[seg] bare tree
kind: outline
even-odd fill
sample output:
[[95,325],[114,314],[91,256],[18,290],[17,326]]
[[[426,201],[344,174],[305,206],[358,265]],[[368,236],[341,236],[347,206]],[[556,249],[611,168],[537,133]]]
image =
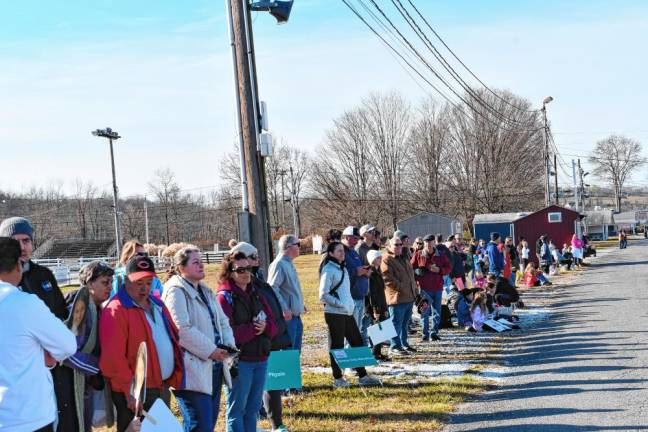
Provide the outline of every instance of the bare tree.
[[308,155],[304,152],[298,149],[292,148],[288,148],[288,157],[286,160],[288,167],[288,180],[287,185],[290,195],[291,205],[293,212],[293,230],[295,235],[299,238],[301,231],[301,203],[300,198],[306,186],[308,179],[310,163]]
[[173,173],[170,168],[157,169],[154,174],[155,178],[148,184],[149,190],[156,198],[163,210],[164,220],[166,231],[166,242],[170,244],[175,240],[171,240],[171,225],[170,216],[177,220],[177,205],[180,195],[180,188]]
[[589,162],[593,164],[594,168],[593,173],[601,179],[609,182],[614,192],[615,203],[616,211],[621,211],[621,200],[623,187],[626,181],[636,170],[647,162],[646,158],[641,156],[642,146],[638,141],[619,135],[612,135],[605,139],[598,141],[589,158]]
[[79,178],[74,181],[74,191],[72,197],[76,204],[76,213],[80,239],[88,239],[88,220],[90,217],[89,213],[92,208],[92,204],[97,194],[97,188],[91,181],[85,182]]

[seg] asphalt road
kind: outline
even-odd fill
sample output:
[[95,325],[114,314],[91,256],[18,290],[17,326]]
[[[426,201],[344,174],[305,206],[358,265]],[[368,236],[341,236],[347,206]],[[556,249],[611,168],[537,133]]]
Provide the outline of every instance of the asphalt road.
[[475,400],[461,405],[450,418],[446,431],[621,431],[648,430],[648,240],[634,241],[626,250],[614,250],[596,260],[588,271],[584,272],[571,283],[554,291],[547,305],[552,312],[547,318],[525,333],[506,343],[505,355],[510,371],[497,388]]

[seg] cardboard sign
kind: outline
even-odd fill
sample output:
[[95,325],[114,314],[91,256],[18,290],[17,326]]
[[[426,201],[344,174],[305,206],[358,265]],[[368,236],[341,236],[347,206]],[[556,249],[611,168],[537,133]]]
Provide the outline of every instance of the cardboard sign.
[[371,340],[374,345],[390,340],[398,335],[397,334],[393,324],[392,318],[380,322],[367,328],[367,334]]
[[497,321],[500,323],[505,325],[509,327],[513,327],[515,324],[511,322],[506,319],[502,318],[498,319]]
[[331,350],[330,352],[333,358],[341,369],[348,368],[352,368],[377,365],[378,363],[371,350],[369,347],[358,347],[354,348],[340,349]]
[[141,432],[182,432],[183,430],[181,425],[166,405],[161,399],[156,399],[148,412],[151,417],[155,418],[155,423],[149,420],[148,416],[142,421]]
[[297,389],[302,388],[302,380],[300,358],[300,350],[285,350],[283,351],[275,351],[271,352],[268,362],[266,380],[264,390],[274,390]]
[[491,319],[484,321],[484,325],[488,326],[497,332],[501,332],[509,330],[511,330],[511,328],[497,321]]

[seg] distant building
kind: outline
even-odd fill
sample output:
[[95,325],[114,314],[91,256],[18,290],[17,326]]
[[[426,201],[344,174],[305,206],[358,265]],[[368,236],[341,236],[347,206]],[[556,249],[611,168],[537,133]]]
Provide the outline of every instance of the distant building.
[[526,212],[519,212],[517,213],[501,213],[479,214],[474,216],[473,223],[473,234],[476,239],[490,240],[491,233],[499,233],[502,238],[512,235],[517,243],[517,239],[513,235],[513,222],[529,214]]
[[409,218],[402,220],[397,223],[397,229],[402,231],[408,234],[412,240],[417,237],[423,237],[429,234],[441,234],[446,238],[451,235],[462,235],[462,230],[463,224],[459,219],[453,218],[443,215],[426,212],[422,212]]
[[616,228],[617,233],[622,229],[633,234],[636,234],[636,227],[641,223],[637,216],[638,212],[632,211],[628,211],[620,213],[614,215],[614,224]]
[[592,240],[607,240],[609,236],[615,234],[616,230],[613,211],[604,209],[598,209],[596,210],[589,210],[584,212],[585,218],[583,221],[584,231]]

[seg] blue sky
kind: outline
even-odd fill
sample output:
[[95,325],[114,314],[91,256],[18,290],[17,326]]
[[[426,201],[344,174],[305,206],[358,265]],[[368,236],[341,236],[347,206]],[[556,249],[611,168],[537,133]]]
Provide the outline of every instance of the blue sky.
[[[116,145],[117,177],[123,195],[143,194],[156,168],[171,167],[184,189],[218,185],[218,160],[234,145],[236,130],[232,73],[224,1],[87,1],[73,0],[62,2],[27,0],[3,4],[3,24],[0,28],[0,139],[5,163],[1,188],[20,190],[32,185],[43,186],[57,181],[69,188],[76,177],[106,186],[110,181],[107,144],[89,135],[94,128],[110,126],[124,136]],[[648,127],[645,116],[648,27],[648,3],[641,1],[448,1],[416,0],[417,5],[454,50],[491,87],[508,89],[538,104],[549,94],[556,99],[548,108],[557,142],[566,159],[587,153],[595,141],[613,132],[623,133],[648,144]],[[371,91],[399,90],[414,102],[426,95],[370,32],[337,0],[296,0],[289,23],[278,27],[267,13],[255,14],[254,24],[261,98],[269,103],[271,132],[292,145],[315,151],[332,120]],[[635,184],[648,184],[643,172],[632,180]]]

